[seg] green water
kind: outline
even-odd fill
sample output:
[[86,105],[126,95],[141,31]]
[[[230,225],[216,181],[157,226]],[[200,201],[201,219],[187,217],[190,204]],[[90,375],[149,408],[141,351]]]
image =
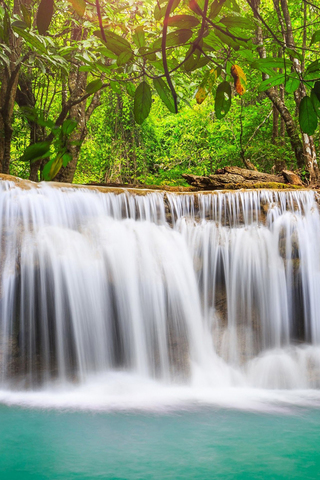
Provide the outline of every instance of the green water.
[[213,409],[162,415],[121,414],[32,410],[0,406],[0,480],[13,480],[132,479],[313,479],[320,478],[320,410],[303,410],[291,414],[266,414]]

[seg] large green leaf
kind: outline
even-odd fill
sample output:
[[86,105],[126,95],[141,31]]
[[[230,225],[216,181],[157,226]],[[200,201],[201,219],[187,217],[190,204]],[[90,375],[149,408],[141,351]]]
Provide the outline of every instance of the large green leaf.
[[101,79],[97,79],[90,82],[86,87],[86,91],[88,94],[92,94],[95,93],[102,88],[103,83],[102,83]]
[[25,22],[20,20],[15,20],[17,21],[12,22],[11,26],[13,27],[17,27],[21,29],[25,29],[29,27],[28,26]]
[[83,17],[84,13],[85,13],[86,5],[85,0],[70,0],[68,1],[72,4],[73,8],[78,15],[82,17]]
[[40,35],[44,35],[46,34],[52,19],[53,14],[53,10],[54,4],[53,0],[41,0],[37,13],[36,20],[36,24]]
[[310,64],[308,66],[305,73],[306,76],[312,73],[319,72],[320,70],[320,62],[319,60],[315,60]]
[[320,81],[316,81],[318,82],[315,82],[313,89],[313,92],[317,95],[319,102],[320,100]]
[[60,152],[56,158],[51,159],[45,166],[42,173],[43,179],[47,181],[53,179],[57,174],[60,170],[63,164],[63,154],[62,156]]
[[313,135],[317,127],[317,121],[318,123],[316,111],[314,109],[313,102],[309,96],[305,96],[302,100],[300,104],[299,111],[299,121],[302,132],[309,135]]
[[17,27],[13,27],[13,30],[21,36],[28,43],[32,46],[36,48],[39,52],[46,54],[48,54],[47,48],[46,48],[45,44],[41,42],[38,36],[32,33],[30,33],[24,30]]
[[300,84],[300,80],[297,74],[289,74],[291,75],[287,76],[285,84],[285,91],[290,94],[293,93],[299,88]]
[[25,5],[21,4],[20,7],[23,17],[25,23],[27,24],[28,28],[31,28],[32,22],[31,15],[29,10]]
[[7,10],[5,10],[5,12],[3,20],[3,40],[5,43],[9,43],[10,25],[10,18]]
[[[240,47],[240,44],[228,35],[219,30],[215,29],[214,32],[214,33],[220,40],[224,45],[227,45],[231,47],[236,51],[238,51]],[[205,40],[207,40],[206,37]]]
[[168,86],[162,78],[157,78],[153,80],[153,82],[154,86],[158,94],[163,102],[169,110],[170,112],[175,113],[176,113],[175,106],[171,91],[170,90]]
[[278,68],[287,69],[292,65],[292,61],[291,61],[287,59],[285,60],[281,58],[267,57],[268,58],[264,58],[254,61],[251,65],[251,67],[265,73],[269,73],[270,68],[271,69]]
[[139,53],[144,56],[147,60],[152,62],[157,60],[157,57],[155,53],[154,49],[149,49],[146,47],[143,47],[139,48]]
[[77,121],[73,119],[68,119],[64,121],[61,128],[63,134],[68,135],[70,135],[78,125]]
[[277,85],[283,84],[285,81],[285,75],[283,74],[278,74],[265,80],[259,85],[259,92],[263,92]]
[[239,16],[233,15],[235,16],[228,16],[221,19],[221,23],[225,25],[228,28],[241,28],[250,30],[254,30],[256,28],[255,23],[251,20],[247,18]]
[[[168,34],[166,38],[166,46],[169,47],[185,44],[188,40],[192,37],[193,33],[191,30],[187,29],[181,29],[175,31]],[[153,43],[153,47],[155,50],[160,49],[161,49],[162,43],[162,38],[160,38]]]
[[195,17],[191,15],[176,15],[168,18],[168,26],[172,27],[176,27],[182,29],[187,29],[195,27],[199,25],[200,21]]
[[201,54],[200,50],[196,49],[197,50],[193,50],[193,44],[188,51],[186,55],[187,60],[185,62],[183,66],[186,72],[190,72],[197,68],[197,65],[200,59],[201,55]]
[[219,85],[216,92],[215,103],[215,112],[218,119],[223,119],[230,109],[231,105],[231,88],[230,84],[226,81],[225,81],[220,84]]
[[[123,52],[126,51],[131,51],[131,47],[129,42],[125,39],[115,33],[108,30],[104,30],[105,36],[107,41],[105,45],[106,45],[107,49],[109,50],[118,56],[119,55]],[[100,30],[98,30],[94,32],[94,36],[95,35],[102,40],[102,35]]]
[[209,17],[210,19],[214,19],[220,12],[226,0],[214,0],[214,1],[211,5],[209,13]]
[[312,89],[311,94],[311,100],[315,111],[318,117],[319,119],[320,117],[320,102],[318,97],[314,89]]
[[204,0],[190,0],[189,4],[189,8],[197,14],[200,15],[202,15],[203,10],[204,6]]
[[133,55],[132,51],[125,50],[127,51],[123,51],[118,57],[117,61],[117,65],[120,66],[124,65],[128,63],[132,60],[133,56]]
[[144,47],[145,45],[145,36],[144,27],[142,26],[140,26],[135,29],[135,33],[133,34],[132,38],[135,44],[138,48]]
[[33,144],[26,148],[23,154],[20,159],[22,161],[28,162],[32,162],[48,157],[50,154],[50,148],[51,142],[40,142]]
[[138,124],[142,124],[144,120],[148,117],[151,107],[152,102],[152,98],[150,86],[144,81],[139,84],[136,90],[134,100],[134,114],[135,120]]

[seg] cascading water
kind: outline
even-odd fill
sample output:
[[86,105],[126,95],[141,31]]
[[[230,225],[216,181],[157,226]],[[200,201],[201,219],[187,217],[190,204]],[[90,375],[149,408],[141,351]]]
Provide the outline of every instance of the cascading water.
[[316,194],[310,191],[286,192],[257,191],[176,195],[171,193],[145,192],[140,195],[128,191],[118,194],[75,188],[55,188],[46,184],[31,188],[20,188],[10,181],[2,181],[0,185],[1,236],[0,329],[0,369],[2,390],[50,388],[58,383],[83,386],[95,375],[107,375],[105,387],[119,374],[168,386],[214,389],[233,387],[275,389],[307,389],[320,387],[320,218]]

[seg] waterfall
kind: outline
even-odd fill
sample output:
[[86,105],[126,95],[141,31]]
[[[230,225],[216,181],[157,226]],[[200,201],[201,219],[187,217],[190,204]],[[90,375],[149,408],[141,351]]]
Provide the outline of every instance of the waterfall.
[[0,315],[0,386],[9,390],[37,388],[58,382],[82,385],[94,374],[123,372],[166,384],[195,386],[201,381],[210,388],[245,386],[269,389],[307,389],[320,387],[320,220],[317,194],[311,191],[259,191],[182,194],[142,191],[104,192],[83,188],[54,187],[47,184],[23,188],[10,181],[1,181],[0,186],[1,236]]

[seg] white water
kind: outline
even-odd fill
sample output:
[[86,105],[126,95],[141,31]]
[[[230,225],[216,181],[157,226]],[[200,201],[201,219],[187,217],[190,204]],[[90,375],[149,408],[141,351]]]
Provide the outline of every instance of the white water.
[[320,381],[320,217],[314,192],[245,192],[193,195],[151,193],[144,195],[102,193],[81,189],[57,189],[46,185],[23,191],[8,181],[0,184],[1,244],[0,402],[90,408],[149,408],[160,405],[168,407],[202,403],[245,405],[249,397],[255,406],[273,400],[285,404],[319,401]]

